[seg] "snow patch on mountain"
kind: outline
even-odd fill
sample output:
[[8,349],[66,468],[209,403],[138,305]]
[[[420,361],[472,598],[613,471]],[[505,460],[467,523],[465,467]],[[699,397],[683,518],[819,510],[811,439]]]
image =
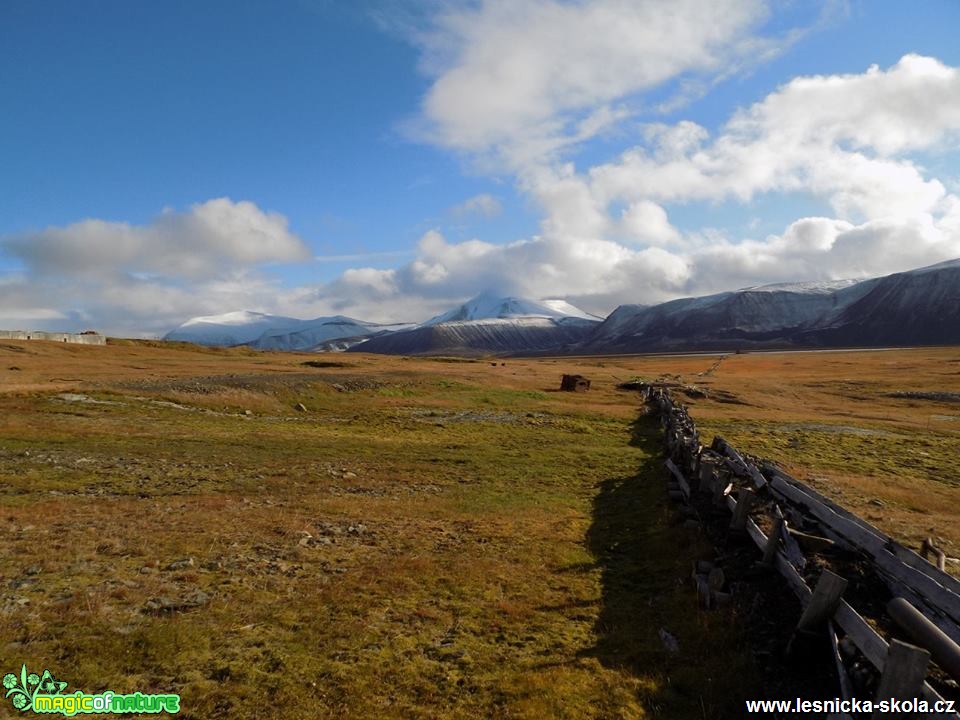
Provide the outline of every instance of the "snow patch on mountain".
[[430,326],[444,323],[498,319],[537,318],[548,318],[558,320],[571,317],[598,322],[602,319],[589,314],[561,299],[551,299],[539,301],[515,297],[501,297],[491,293],[484,293],[447,312],[425,321],[422,326]]
[[189,342],[210,346],[233,346],[246,344],[255,341],[265,333],[295,327],[304,321],[289,317],[273,315],[244,310],[216,315],[193,317],[165,335],[164,340]]
[[805,294],[829,294],[857,284],[863,281],[852,279],[843,279],[839,280],[817,281],[786,283],[777,283],[747,287],[735,292],[785,292]]
[[[236,346],[243,345],[265,350],[309,351],[328,344],[332,341],[341,341],[335,347],[340,349],[377,334],[411,328],[411,324],[382,325],[341,316],[322,317],[310,320],[305,320],[244,310],[215,315],[192,318],[166,335],[163,339],[189,342],[210,346]],[[352,343],[345,343],[344,339],[351,339]]]
[[[414,326],[410,324],[385,325],[357,320],[343,316],[333,316],[304,321],[296,328],[265,332],[256,340],[248,344],[253,348],[267,350],[308,351],[328,345],[330,341],[352,339],[354,343],[380,333],[407,329]],[[339,348],[345,344],[341,342],[332,346]]]

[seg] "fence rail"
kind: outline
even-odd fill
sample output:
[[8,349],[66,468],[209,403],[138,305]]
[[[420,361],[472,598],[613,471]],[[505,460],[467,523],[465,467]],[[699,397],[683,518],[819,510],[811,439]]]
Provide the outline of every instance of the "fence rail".
[[[879,692],[889,693],[891,687],[906,697],[922,697],[932,702],[944,699],[930,684],[926,666],[931,657],[947,675],[960,683],[960,581],[768,461],[755,462],[719,437],[708,447],[702,446],[696,426],[685,407],[675,402],[667,388],[643,383],[637,387],[645,401],[657,411],[664,431],[671,498],[691,508],[698,499],[731,510],[730,531],[745,533],[762,552],[762,564],[779,572],[804,607],[797,629],[798,634],[826,627],[842,693],[849,697],[851,685],[839,647],[837,628],[842,632],[845,648],[851,643],[880,673]],[[838,549],[863,561],[893,596],[888,612],[869,621],[844,598],[848,582],[820,560]],[[699,575],[694,573],[702,603],[711,606],[710,584],[705,574]],[[928,717],[957,719],[958,713],[940,713]],[[919,647],[909,645],[893,635],[908,639]],[[915,678],[913,685],[903,683],[902,678]]]

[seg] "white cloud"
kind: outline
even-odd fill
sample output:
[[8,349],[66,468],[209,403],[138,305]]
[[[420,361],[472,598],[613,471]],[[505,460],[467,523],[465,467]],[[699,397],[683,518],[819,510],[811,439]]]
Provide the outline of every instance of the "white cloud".
[[220,198],[193,205],[186,213],[166,209],[149,224],[143,225],[88,219],[63,227],[50,227],[40,231],[2,239],[3,249],[9,254],[22,260],[29,270],[39,275],[64,274],[93,277],[123,273],[156,273],[160,275],[199,279],[227,274],[237,269],[268,262],[286,262],[306,259],[310,254],[304,243],[288,230],[286,218],[281,215],[262,211],[253,203]]
[[92,219],[73,224],[0,239],[0,250],[22,261],[23,271],[0,281],[0,324],[32,323],[52,325],[94,325],[103,331],[135,335],[157,334],[191,316],[204,313],[222,312],[224,308],[266,308],[276,303],[277,285],[259,273],[258,268],[266,263],[299,261],[310,257],[305,243],[289,231],[284,216],[262,211],[252,203],[219,198],[195,205],[183,213],[167,209],[146,226]]
[[603,204],[614,200],[672,202],[733,199],[745,202],[764,192],[810,192],[827,200],[841,217],[852,220],[935,212],[947,193],[938,179],[924,177],[921,168],[903,154],[909,151],[955,147],[960,127],[960,72],[933,59],[907,55],[887,71],[872,67],[862,74],[796,78],[751,107],[736,114],[711,143],[705,129],[687,121],[674,126],[654,125],[647,129],[648,145],[628,149],[617,161],[592,168],[589,172],[591,188]]
[[[955,153],[960,135],[960,71],[934,59],[909,54],[887,70],[871,66],[861,73],[794,78],[712,131],[691,120],[645,124],[616,159],[578,170],[571,145],[623,126],[642,104],[642,93],[674,82],[680,91],[665,103],[702,92],[719,78],[773,52],[787,40],[772,41],[758,35],[768,11],[762,0],[679,1],[667,4],[654,0],[480,0],[464,5],[445,5],[420,41],[433,82],[422,103],[422,131],[436,144],[507,169],[542,216],[537,235],[500,245],[477,239],[452,244],[437,229],[423,234],[410,262],[392,269],[354,268],[320,287],[283,288],[263,271],[263,264],[307,259],[309,253],[281,216],[261,211],[254,204],[215,199],[179,213],[168,210],[147,226],[92,220],[2,240],[0,248],[21,261],[23,273],[0,281],[0,319],[58,314],[116,332],[160,331],[190,316],[244,308],[308,317],[336,313],[374,320],[420,320],[485,289],[534,297],[565,297],[591,312],[604,313],[623,302],[650,302],[774,281],[867,277],[960,257],[960,198],[920,163],[917,153]],[[801,217],[769,237],[736,238],[723,228],[681,229],[688,205],[743,204],[774,198],[789,204],[794,194],[819,200],[827,217]],[[492,217],[501,210],[498,198],[482,193],[450,210],[455,217]]]
[[929,216],[906,220],[891,218],[856,224],[829,218],[803,218],[792,223],[782,234],[735,243],[711,233],[710,242],[678,248],[656,247],[630,249],[608,240],[539,237],[502,246],[473,241],[450,245],[435,230],[428,233],[431,250],[425,252],[421,242],[421,257],[399,269],[351,271],[313,296],[316,307],[335,307],[338,312],[382,320],[417,320],[486,289],[531,297],[565,297],[589,311],[604,314],[620,303],[655,303],[681,296],[704,294],[769,282],[870,277],[922,266],[960,256],[960,236],[954,228]]
[[119,275],[112,278],[71,277],[67,275],[21,277],[0,286],[0,327],[9,328],[63,330],[95,329],[109,334],[128,337],[152,337],[160,335],[192,316],[225,312],[230,309],[245,308],[267,312],[276,310],[284,292],[275,281],[249,271],[230,279],[178,282]]
[[854,149],[868,149],[882,156],[932,147],[960,128],[960,72],[933,58],[908,53],[886,72],[874,64],[861,74],[802,77],[793,80],[731,121],[729,130],[741,136],[773,134],[790,145],[850,143]]
[[482,193],[471,197],[451,209],[452,214],[456,217],[463,219],[472,216],[479,216],[485,218],[491,218],[496,217],[502,213],[502,206],[499,200],[491,194],[486,193]]
[[635,241],[655,246],[678,244],[682,239],[681,233],[671,225],[667,213],[663,207],[648,200],[640,200],[633,203],[623,211],[620,221],[621,226],[625,235]]
[[425,69],[437,77],[423,101],[424,133],[435,142],[454,149],[481,154],[492,153],[518,168],[569,142],[592,136],[626,116],[629,109],[618,103],[638,92],[649,89],[686,73],[719,74],[745,58],[763,55],[779,44],[755,35],[756,28],[768,15],[763,0],[717,0],[706,4],[697,0],[676,0],[668,4],[655,0],[598,0],[572,3],[555,0],[487,0],[474,4],[445,8],[434,21],[432,31],[417,35],[426,55]]
[[[436,231],[423,236],[416,261],[391,272],[388,293],[381,282],[336,288],[341,305],[349,305],[349,291],[355,292],[358,307],[372,313],[385,302],[398,307],[409,297],[421,302],[459,299],[489,287],[534,297],[563,296],[578,302],[587,310],[604,313],[620,302],[651,302],[763,283],[813,279],[861,278],[909,269],[960,256],[960,202],[936,177],[929,177],[912,156],[915,151],[951,152],[960,131],[960,72],[935,60],[908,55],[886,71],[872,66],[863,73],[794,79],[752,106],[736,113],[715,137],[697,123],[651,124],[644,129],[645,143],[625,151],[617,160],[578,172],[573,162],[558,162],[550,155],[518,172],[518,186],[542,209],[541,233],[534,238],[499,246],[475,240],[451,245]],[[669,219],[673,209],[694,202],[751,202],[762,194],[777,194],[788,202],[792,192],[821,198],[838,216],[798,218],[777,235],[742,240],[710,227],[683,234]]]
[[876,276],[923,266],[960,256],[960,235],[928,215],[908,219],[886,218],[854,225],[845,221],[819,217],[799,219],[786,228],[782,234],[738,243],[717,242],[698,251],[691,256],[691,276],[697,280],[692,287],[700,292],[724,290],[766,282],[806,280],[856,279]]

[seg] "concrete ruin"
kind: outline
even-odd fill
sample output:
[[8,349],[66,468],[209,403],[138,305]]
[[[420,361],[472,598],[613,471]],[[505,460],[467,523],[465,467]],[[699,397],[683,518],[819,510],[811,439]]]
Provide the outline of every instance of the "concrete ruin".
[[106,345],[106,338],[98,333],[91,331],[80,333],[65,333],[38,331],[26,331],[18,330],[12,331],[0,330],[0,340],[37,340],[89,345]]

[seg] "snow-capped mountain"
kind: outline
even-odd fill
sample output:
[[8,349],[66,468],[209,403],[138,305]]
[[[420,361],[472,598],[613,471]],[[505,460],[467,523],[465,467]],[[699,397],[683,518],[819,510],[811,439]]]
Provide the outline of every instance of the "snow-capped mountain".
[[815,327],[796,339],[803,344],[868,346],[897,345],[960,344],[960,259],[918,269],[869,280],[837,293],[839,299],[838,308]]
[[562,300],[537,301],[514,297],[499,297],[490,293],[484,293],[443,314],[439,315],[412,329],[371,338],[350,348],[354,351],[393,354],[500,354],[544,352],[564,352],[585,340],[600,322],[600,318],[590,315]]
[[851,287],[852,283],[842,282],[834,285],[820,284],[775,285],[746,288],[741,290],[700,297],[679,299],[652,306],[622,306],[616,309],[591,337],[588,344],[591,349],[602,345],[605,352],[630,352],[641,347],[664,349],[672,347],[688,347],[692,342],[706,349],[716,342],[726,342],[732,339],[749,340],[763,340],[808,328],[836,307],[835,289]]
[[458,306],[427,321],[422,326],[428,326],[451,322],[497,319],[542,318],[561,319],[571,317],[600,322],[602,318],[591,315],[560,299],[551,299],[538,301],[514,297],[500,297],[490,293],[484,293]]
[[460,354],[633,353],[676,350],[718,350],[772,347],[842,347],[960,343],[960,259],[919,269],[861,281],[848,280],[764,285],[701,297],[679,299],[651,306],[621,304],[603,322],[562,300],[532,300],[485,293],[419,325],[384,325],[338,316],[305,320],[245,311],[193,318],[169,333],[165,339],[224,346],[245,345],[266,350],[347,350],[392,354]]
[[411,355],[440,355],[525,354],[554,352],[561,355],[586,340],[598,322],[574,318],[559,319],[528,317],[512,319],[488,319],[440,323],[432,325],[426,324],[411,330],[377,336],[351,347],[349,351]]
[[163,340],[190,342],[210,346],[233,346],[246,344],[255,341],[265,333],[295,326],[303,321],[293,318],[243,310],[216,315],[191,318],[167,334]]
[[414,327],[410,324],[398,324],[386,325],[356,320],[343,316],[332,316],[302,322],[297,327],[265,332],[256,340],[248,344],[250,347],[267,350],[308,351],[318,349],[341,349],[372,336]]
[[616,309],[584,344],[580,351],[598,353],[723,349],[772,346],[783,347],[826,347],[949,343],[960,342],[960,260],[902,273],[861,281],[814,282],[760,286],[702,297],[680,299],[653,306],[622,306]]
[[343,316],[322,317],[311,320],[306,320],[246,311],[237,311],[220,315],[192,318],[166,335],[164,340],[176,340],[211,346],[236,346],[243,345],[266,350],[308,351],[316,349],[344,349],[352,344],[378,334],[412,327],[408,324],[384,325],[356,320]]

